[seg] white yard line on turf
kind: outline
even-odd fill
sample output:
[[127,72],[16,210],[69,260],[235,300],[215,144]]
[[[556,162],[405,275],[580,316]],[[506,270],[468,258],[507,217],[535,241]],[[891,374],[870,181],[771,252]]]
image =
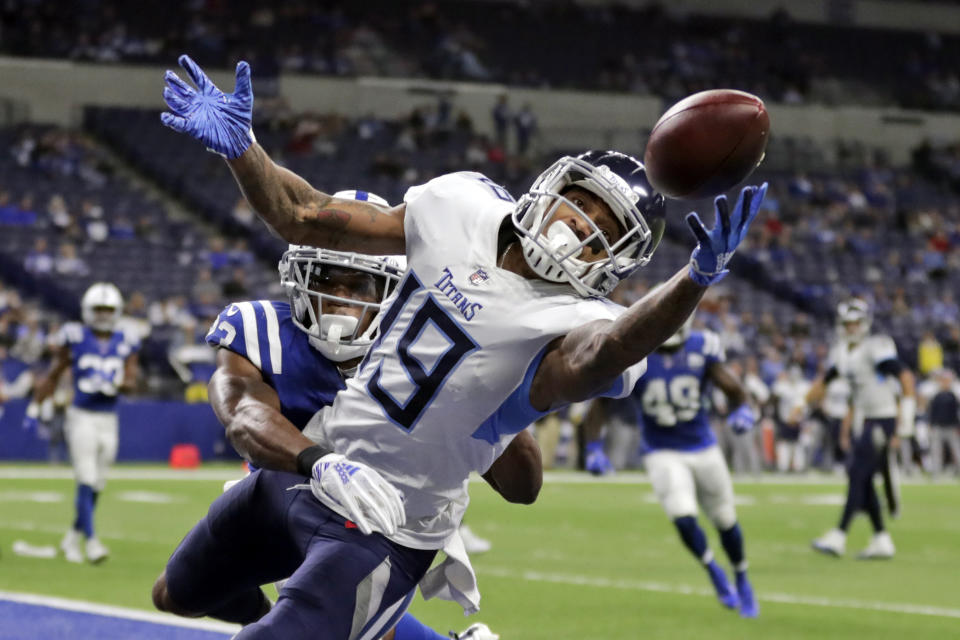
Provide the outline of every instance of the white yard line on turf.
[[89,602],[34,594],[0,591],[0,600],[16,602],[65,610],[154,623],[164,625],[199,629],[234,634],[240,629],[239,625],[231,624],[209,620],[188,619],[157,612],[153,612]]
[[[476,570],[481,576],[485,575],[536,582],[581,586],[602,587],[626,590],[645,591],[713,597],[715,593],[710,589],[692,587],[685,585],[673,585],[649,581],[618,580],[571,574],[548,573],[533,571],[519,571],[507,568],[478,565]],[[762,602],[775,602],[785,604],[867,610],[950,618],[960,618],[960,609],[956,609],[905,603],[877,602],[775,593],[760,593],[757,598]]]

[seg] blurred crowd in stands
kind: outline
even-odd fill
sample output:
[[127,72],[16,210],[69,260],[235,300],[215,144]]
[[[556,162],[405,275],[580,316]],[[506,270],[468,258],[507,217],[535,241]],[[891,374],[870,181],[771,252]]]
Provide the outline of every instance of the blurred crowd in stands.
[[960,109],[960,72],[952,62],[960,55],[960,37],[953,35],[800,23],[790,18],[789,3],[763,20],[691,15],[678,18],[657,2],[627,8],[613,3],[367,0],[363,2],[290,0],[276,5],[254,0],[173,0],[163,3],[128,3],[117,0],[87,0],[65,3],[36,0],[6,0],[0,7],[0,52],[10,55],[66,58],[80,61],[172,64],[181,53],[188,52],[204,66],[229,66],[239,58],[250,60],[260,95],[270,94],[271,80],[282,72],[351,76],[369,75],[497,82],[517,86],[558,87],[656,94],[673,100],[705,88],[734,85],[774,101],[889,104],[928,109]]

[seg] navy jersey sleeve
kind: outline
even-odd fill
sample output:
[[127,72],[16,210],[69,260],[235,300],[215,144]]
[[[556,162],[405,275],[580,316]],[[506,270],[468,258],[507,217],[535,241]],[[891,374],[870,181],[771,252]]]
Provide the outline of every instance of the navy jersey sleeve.
[[206,341],[209,345],[228,349],[244,357],[264,373],[282,374],[282,350],[277,313],[272,303],[268,301],[249,301],[231,304],[220,313],[206,336]]

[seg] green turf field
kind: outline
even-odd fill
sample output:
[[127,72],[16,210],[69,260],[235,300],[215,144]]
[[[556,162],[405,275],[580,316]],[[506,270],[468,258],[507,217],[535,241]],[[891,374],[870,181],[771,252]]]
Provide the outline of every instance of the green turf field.
[[[413,613],[439,630],[462,629],[473,619],[485,621],[506,640],[678,638],[872,638],[960,638],[960,484],[914,484],[903,487],[904,517],[890,526],[899,552],[892,562],[860,562],[853,558],[869,537],[866,518],[856,520],[848,544],[848,557],[838,560],[813,554],[808,541],[836,522],[843,486],[839,483],[738,483],[739,515],[744,529],[754,585],[761,602],[761,619],[748,621],[720,608],[711,595],[706,575],[685,552],[646,484],[624,475],[610,483],[567,474],[549,477],[537,504],[529,507],[507,505],[481,483],[472,485],[473,502],[467,518],[474,530],[493,541],[494,550],[474,559],[484,596],[481,613],[466,622],[454,603],[414,601]],[[56,544],[71,517],[73,483],[62,469],[62,479],[16,478],[21,470],[45,471],[36,467],[0,466],[0,590],[46,594],[150,610],[150,586],[179,539],[201,515],[232,471],[209,475],[205,479],[113,478],[102,496],[97,515],[100,535],[113,554],[101,567],[70,565],[66,561],[20,557],[10,552],[13,541],[20,538],[34,544]],[[160,471],[153,467],[121,467],[121,471]],[[712,547],[722,560],[724,555],[711,530]]]

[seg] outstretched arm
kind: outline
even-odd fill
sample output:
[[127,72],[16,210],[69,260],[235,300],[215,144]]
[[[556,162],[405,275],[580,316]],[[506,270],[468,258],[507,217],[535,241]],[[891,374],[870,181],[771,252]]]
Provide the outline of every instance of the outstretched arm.
[[599,320],[578,327],[565,336],[554,341],[541,362],[531,387],[531,403],[539,412],[590,398],[607,389],[627,368],[643,359],[678,330],[696,307],[706,290],[705,286],[696,283],[688,276],[688,268],[684,267],[666,283],[629,307],[626,312],[614,321]]
[[226,349],[219,349],[217,355],[217,368],[208,385],[210,402],[218,418],[225,427],[227,438],[238,452],[248,460],[260,467],[298,473],[297,458],[301,452],[315,444],[305,436],[281,414],[279,398],[275,390],[264,381],[260,370],[243,357]]
[[249,65],[243,61],[237,65],[235,91],[227,95],[215,85],[192,59],[184,55],[178,61],[196,86],[191,86],[170,70],[166,71],[163,97],[170,111],[160,114],[163,124],[179,132],[189,135],[226,159],[242,191],[258,215],[282,238],[291,243],[372,254],[404,254],[403,205],[392,209],[385,209],[367,202],[338,200],[313,188],[299,176],[276,165],[256,142],[251,128],[253,97]]
[[226,160],[246,199],[261,218],[275,233],[288,242],[345,251],[354,251],[370,254],[404,254],[404,229],[403,224],[405,205],[387,209],[369,202],[335,198],[314,188],[299,176],[273,162],[259,144],[253,143],[239,158]]
[[531,403],[535,409],[542,411],[589,398],[608,390],[625,369],[640,361],[677,331],[696,307],[709,285],[719,281],[728,273],[726,266],[759,211],[766,189],[765,184],[760,187],[744,187],[731,213],[724,195],[715,199],[716,219],[713,229],[707,230],[696,213],[687,215],[687,222],[698,241],[689,265],[678,272],[665,284],[655,289],[630,307],[618,319],[595,321],[577,328],[550,344],[531,385]]

